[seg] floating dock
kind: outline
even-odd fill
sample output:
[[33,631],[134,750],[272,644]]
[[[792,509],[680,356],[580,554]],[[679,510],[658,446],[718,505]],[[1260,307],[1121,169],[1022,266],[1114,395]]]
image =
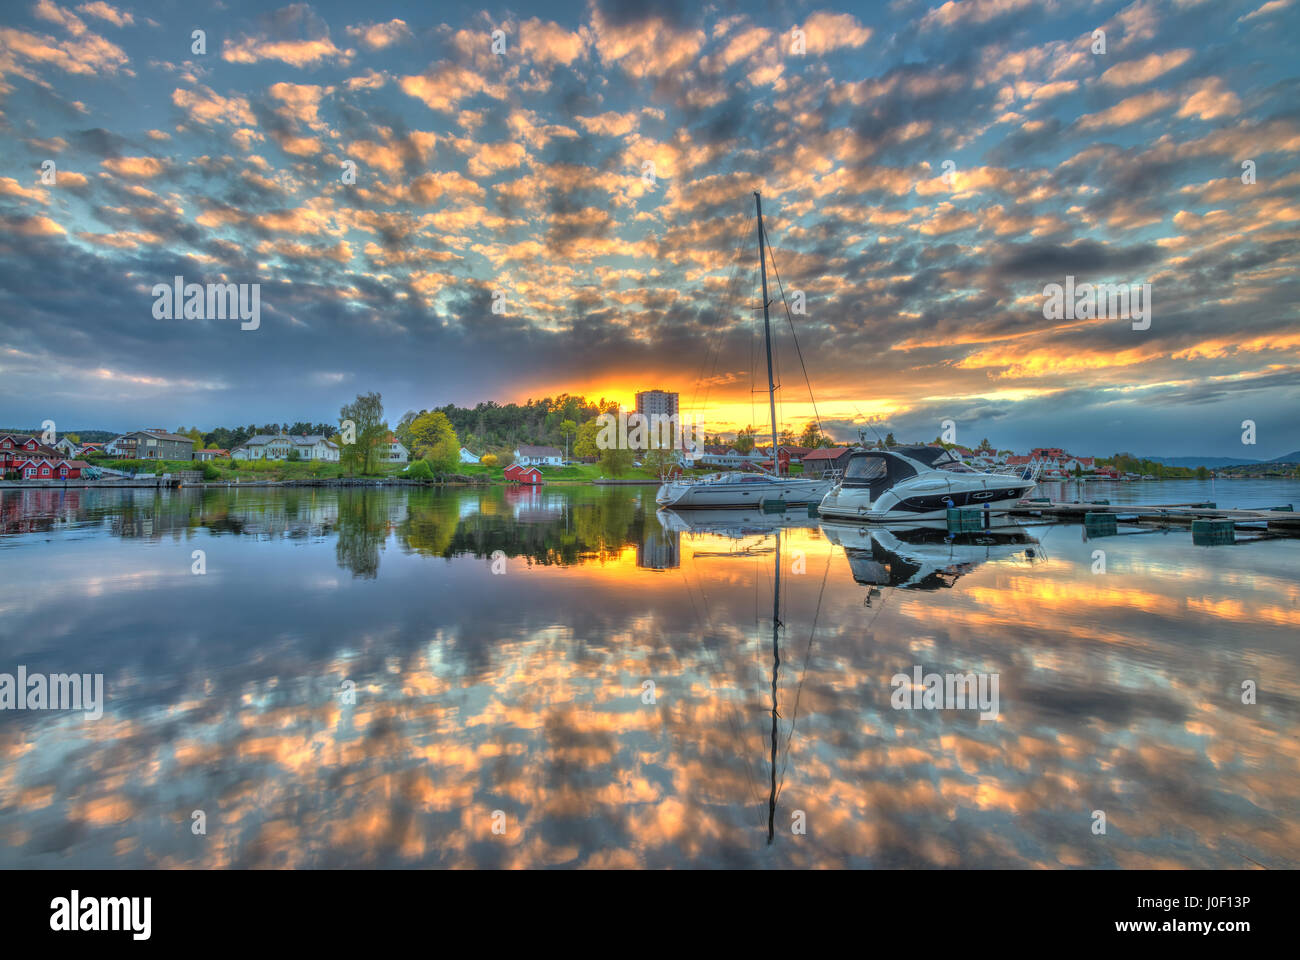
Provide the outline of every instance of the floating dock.
[[1214,531],[1215,538],[1225,538],[1228,531],[1241,527],[1257,527],[1262,524],[1268,531],[1279,535],[1300,537],[1300,515],[1289,505],[1265,509],[1222,509],[1212,502],[1173,504],[1111,504],[1104,501],[1078,502],[1046,501],[1040,498],[1022,501],[1005,512],[1012,516],[1081,522],[1100,530],[1110,526],[1108,520],[1129,522],[1192,526],[1197,536]]

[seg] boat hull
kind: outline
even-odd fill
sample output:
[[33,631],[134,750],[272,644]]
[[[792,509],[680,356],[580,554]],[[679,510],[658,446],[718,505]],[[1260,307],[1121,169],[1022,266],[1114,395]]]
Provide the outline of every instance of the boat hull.
[[985,508],[1002,511],[1016,504],[1035,487],[1036,483],[998,476],[979,488],[935,491],[910,490],[904,485],[889,489],[872,502],[866,489],[840,489],[830,491],[819,505],[819,512],[823,517],[876,523],[901,521],[946,519],[949,508]]
[[662,485],[656,496],[658,506],[675,509],[694,508],[756,508],[764,502],[782,501],[788,504],[815,504],[821,502],[833,485],[833,480],[797,480],[789,478],[773,478],[769,481],[727,482],[675,482]]

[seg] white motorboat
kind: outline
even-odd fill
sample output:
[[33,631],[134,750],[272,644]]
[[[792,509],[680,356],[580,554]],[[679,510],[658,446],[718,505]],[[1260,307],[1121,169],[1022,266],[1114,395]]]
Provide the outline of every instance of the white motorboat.
[[857,450],[849,456],[842,477],[820,502],[819,511],[823,517],[865,521],[874,523],[947,518],[947,509],[965,507],[986,507],[990,510],[1004,510],[1030,493],[1037,484],[1033,469],[1027,469],[1021,475],[978,472],[943,447],[909,446],[875,450]]
[[788,504],[819,504],[835,484],[834,479],[817,479],[737,472],[668,482],[661,485],[656,495],[656,501],[661,507],[678,508],[743,507],[760,508],[764,501],[772,502],[783,501]]
[[824,523],[822,529],[829,541],[844,548],[854,580],[861,585],[926,590],[950,588],[958,578],[971,572],[982,563],[994,560],[1036,562],[1041,556],[1035,529],[1021,527],[1015,524],[1002,524],[983,531],[951,533],[942,522],[883,525]]

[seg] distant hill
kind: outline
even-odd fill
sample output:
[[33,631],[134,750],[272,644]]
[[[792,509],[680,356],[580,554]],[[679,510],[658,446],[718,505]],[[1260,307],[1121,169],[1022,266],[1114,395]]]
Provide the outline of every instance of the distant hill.
[[1149,457],[1149,459],[1167,466],[1194,468],[1201,466],[1209,468],[1215,468],[1231,466],[1241,466],[1258,465],[1266,463],[1295,463],[1300,462],[1300,450],[1286,455],[1269,460],[1209,456],[1199,457]]
[[[61,438],[68,433],[76,434],[83,443],[96,442],[108,442],[121,434],[117,431],[93,430],[80,430],[74,429],[68,431],[58,430],[56,436]],[[20,433],[39,436],[42,431],[40,426],[34,427],[12,428],[0,428],[0,432],[7,432]]]

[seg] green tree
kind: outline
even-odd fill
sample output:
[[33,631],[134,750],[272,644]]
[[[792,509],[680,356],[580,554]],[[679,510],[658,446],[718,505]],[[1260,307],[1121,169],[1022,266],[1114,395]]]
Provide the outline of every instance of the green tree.
[[656,476],[663,477],[674,467],[678,464],[678,456],[674,450],[665,448],[656,448],[650,450],[644,457],[643,464]]
[[565,419],[559,425],[558,430],[565,440],[565,459],[568,460],[569,441],[578,431],[578,426],[574,420],[570,419]]
[[603,475],[611,478],[620,476],[632,467],[633,459],[633,451],[629,449],[608,448],[600,452],[600,465]]
[[893,432],[888,432],[884,441],[886,447],[892,447],[897,445]]
[[1208,478],[1209,472],[1207,468],[1203,465],[1196,468],[1196,476],[1198,480],[1205,480]]
[[412,454],[426,461],[435,473],[449,473],[454,471],[458,465],[460,444],[455,430],[448,416],[439,409],[419,415],[409,423]]
[[341,444],[341,459],[353,476],[358,470],[363,474],[371,473],[376,464],[379,445],[386,440],[389,430],[383,419],[383,409],[381,393],[358,394],[353,404],[344,405],[340,410],[341,434],[345,434],[342,421],[351,421],[355,431],[355,442]]
[[750,453],[754,449],[755,443],[755,435],[753,426],[748,426],[741,431],[737,435],[733,448],[742,455]]
[[593,418],[583,423],[577,431],[577,440],[574,445],[573,452],[575,457],[600,457],[601,451],[597,445],[596,441],[600,431],[600,425],[597,419]]

